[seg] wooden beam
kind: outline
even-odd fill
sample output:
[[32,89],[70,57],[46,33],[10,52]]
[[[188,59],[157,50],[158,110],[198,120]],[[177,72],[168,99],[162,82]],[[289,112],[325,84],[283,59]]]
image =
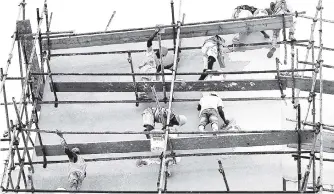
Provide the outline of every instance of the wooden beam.
[[[277,29],[283,29],[283,20],[281,15],[277,17],[266,18],[258,19],[253,19],[238,21],[223,22],[198,25],[187,25],[180,27],[182,28],[180,38],[187,38],[207,36],[212,36],[217,34],[221,35],[234,34],[242,32],[246,33]],[[145,30],[137,30],[122,32],[106,34],[100,34],[84,36],[77,36],[62,38],[57,38],[51,39],[51,50],[83,47],[100,46],[114,44],[121,44],[128,43],[143,42],[147,41],[150,36],[154,33],[154,26],[153,29]],[[169,40],[173,39],[173,27],[165,28],[165,33],[161,35],[162,40]],[[287,29],[292,25],[293,20],[293,16],[285,16],[285,23]],[[46,46],[46,40],[44,40],[42,45]]]
[[[310,91],[312,87],[313,79],[308,77],[307,78],[303,77],[305,78],[296,77],[295,80],[295,88],[297,88],[301,90],[302,91]],[[326,94],[334,94],[334,81],[328,80],[323,80],[323,92]],[[283,76],[280,78],[288,80],[287,81],[287,86],[288,88],[292,88],[293,84],[292,77],[288,76]],[[318,93],[320,92],[320,82],[318,79],[316,82],[315,92]]]
[[[186,81],[188,82],[175,81],[174,91],[179,92],[202,91],[242,91],[265,90],[279,90],[278,84],[277,80],[229,80],[225,81]],[[55,82],[54,84],[56,92],[134,92],[133,82]],[[153,85],[155,86],[157,92],[162,92],[162,82],[137,82],[138,92],[151,92],[150,86]],[[171,86],[171,82],[166,82],[166,90],[169,91]],[[287,88],[286,87],[286,83],[287,82],[283,81],[283,89]]]
[[[333,153],[334,153],[334,133],[326,132],[324,132],[323,136],[323,140],[324,152]],[[302,145],[302,149],[307,150],[311,150],[312,148],[312,144],[310,143],[303,143]],[[320,145],[319,138],[316,143],[316,151],[319,152]],[[295,148],[297,148],[297,144],[289,144],[288,147]]]
[[[271,145],[280,145],[291,144],[297,142],[297,133],[294,131],[286,131],[279,133],[271,133],[249,134],[242,134],[238,135],[232,134],[225,134],[221,136],[193,137],[188,137],[171,139],[174,150],[186,150],[209,149],[227,148],[236,147],[247,147]],[[131,141],[108,142],[69,144],[69,148],[78,147],[82,154],[96,154],[119,153],[146,152],[150,152],[150,140],[133,140]],[[48,156],[65,155],[62,145],[45,145],[47,157]],[[303,143],[311,143],[313,136],[313,132],[309,131],[303,131],[301,137]],[[36,155],[41,156],[42,154],[40,146],[35,146]]]

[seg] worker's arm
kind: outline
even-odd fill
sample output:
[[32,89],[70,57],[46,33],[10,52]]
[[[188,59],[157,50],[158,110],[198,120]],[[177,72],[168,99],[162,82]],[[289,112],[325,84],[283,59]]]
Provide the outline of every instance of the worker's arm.
[[201,109],[201,105],[199,103],[197,109],[199,112]]
[[229,122],[225,117],[224,113],[223,108],[224,107],[220,106],[219,105],[218,110],[220,116],[223,120],[226,125],[230,124],[229,123]]
[[61,144],[62,144],[65,150],[65,152],[68,157],[70,161],[72,161],[76,162],[77,160],[77,155],[70,150],[66,141],[65,138],[64,138],[62,133],[60,133],[57,129],[57,134],[62,140],[61,139]]
[[147,44],[148,51],[151,51],[153,43],[152,42],[153,40],[159,32],[160,30],[160,28],[157,28],[152,36],[148,39]]

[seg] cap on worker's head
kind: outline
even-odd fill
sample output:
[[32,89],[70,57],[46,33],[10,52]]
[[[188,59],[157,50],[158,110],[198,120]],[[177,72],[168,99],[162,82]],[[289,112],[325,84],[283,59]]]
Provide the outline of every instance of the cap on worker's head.
[[218,98],[218,93],[216,92],[210,92],[210,95],[213,96],[217,96]]
[[73,153],[80,154],[80,149],[76,147],[71,150]]
[[164,57],[168,54],[168,48],[164,47],[161,47],[161,56]]
[[180,126],[184,125],[187,121],[187,120],[186,116],[182,115],[178,115],[177,117],[176,115],[177,122],[178,120],[179,126]]

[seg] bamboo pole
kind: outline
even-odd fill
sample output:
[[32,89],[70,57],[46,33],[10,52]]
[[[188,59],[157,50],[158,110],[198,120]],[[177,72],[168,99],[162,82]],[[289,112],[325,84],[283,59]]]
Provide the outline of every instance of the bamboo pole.
[[[11,133],[9,120],[9,116],[8,109],[7,101],[6,88],[4,83],[3,88],[3,96],[5,107],[4,107],[6,119],[6,123],[8,132],[8,137],[10,141],[11,138]],[[0,68],[0,76],[2,82],[3,76],[3,68]]]
[[[90,101],[58,101],[58,104],[83,104],[108,103],[135,103],[138,101],[134,100],[94,100]],[[279,97],[253,97],[249,98],[222,98],[222,101],[278,101],[283,100]],[[194,98],[192,99],[173,99],[173,102],[191,102],[198,101],[201,99]],[[38,101],[38,104],[53,104],[56,102],[54,101]],[[141,100],[141,102],[148,103],[155,102],[154,100]],[[307,97],[299,97],[295,99],[306,100],[309,98]],[[13,103],[9,102],[8,101],[7,105],[13,105]],[[285,97],[285,99],[292,99],[292,97]],[[159,102],[163,102],[163,99],[160,99]],[[0,105],[5,105],[4,103],[0,103]],[[32,102],[28,102],[26,103],[32,104]]]
[[[13,189],[3,189],[3,191],[8,192],[15,192],[28,193],[26,192],[35,193],[119,193],[117,194],[124,193],[130,194],[145,193],[157,193],[157,191],[120,191],[100,190],[57,190],[37,189],[32,190],[30,189],[21,189],[17,190]],[[163,193],[167,193],[180,194],[186,193],[193,194],[213,193],[211,194],[225,193],[229,193],[225,191],[211,191],[213,190],[207,191],[199,191],[187,190],[185,191],[167,191]],[[275,190],[266,191],[260,190],[262,191],[234,191],[230,193],[238,193],[242,194],[251,193],[284,193],[288,194],[295,193],[300,193],[296,191],[273,191]],[[306,191],[303,193],[315,193],[312,191]]]
[[[139,131],[141,132],[135,131],[97,131],[92,129],[91,131],[67,131],[55,130],[37,129],[31,129],[23,128],[20,130],[25,131],[34,132],[47,133],[51,133],[55,134],[59,131],[59,133],[66,134],[73,134],[71,135],[78,134],[91,134],[89,135],[96,134],[101,134],[108,135],[106,134],[113,135],[125,135],[146,134],[166,134],[162,131],[150,131],[152,132],[146,131]],[[226,131],[216,131],[218,132],[208,131],[203,132],[197,131],[187,131],[169,132],[169,134],[238,134],[259,133],[282,133],[287,132],[292,130],[239,130],[228,130]],[[314,130],[302,130],[305,132],[314,132]]]
[[137,86],[136,79],[134,73],[135,75],[134,71],[134,67],[133,66],[131,53],[129,51],[128,56],[128,61],[130,65],[131,69],[133,83],[135,95],[136,100],[135,101],[136,107],[140,106],[139,105],[139,98]]
[[[7,62],[4,73],[4,75],[1,82],[0,89],[0,94],[2,91],[8,74],[9,66],[10,66],[13,55],[12,54],[14,47],[17,36],[16,29],[16,25],[15,28],[14,32],[12,36],[12,41],[11,46],[8,57]],[[20,20],[21,10],[23,9],[22,5],[23,5],[22,3],[20,7],[19,5],[19,10],[17,18],[17,21]]]
[[[297,150],[298,152],[298,156],[301,156],[301,107],[299,103],[297,106],[297,117],[298,123],[297,121],[298,138],[298,145]],[[297,158],[297,167],[298,183],[298,191],[301,191],[301,181],[302,177],[301,168],[301,159],[299,158]]]
[[[304,64],[310,65],[314,66],[318,64],[314,62],[300,61],[299,62],[299,63]],[[328,68],[334,69],[334,65],[323,64],[323,67]]]
[[[137,76],[148,75],[163,75],[160,73],[46,73],[32,72],[31,75],[43,75],[64,76],[128,76],[133,75]],[[208,73],[213,75],[230,74],[259,74],[272,73],[276,73],[279,71],[277,70],[256,70],[252,71],[235,71],[223,72],[209,71]],[[279,70],[280,73],[297,72],[311,72],[317,70],[312,68],[311,68],[309,69],[295,69],[293,70],[289,69],[283,70]],[[178,73],[178,75],[201,75],[202,72],[180,72],[182,73]],[[173,73],[165,73],[165,75],[173,75]]]
[[[146,52],[146,50],[141,49],[139,50],[127,50],[111,51],[91,52],[70,53],[61,53],[51,54],[51,57],[55,57],[72,56],[91,55],[96,55],[115,54],[126,54],[129,52],[133,53],[137,53]],[[233,45],[228,45],[225,47],[229,48],[233,48],[238,47],[243,48],[241,47],[258,46],[263,46],[270,45],[273,43],[265,42],[260,42],[258,43],[252,43],[246,44],[242,43]],[[184,47],[178,49],[180,50],[198,50],[202,48],[201,46],[194,46],[192,47]],[[296,40],[293,42],[297,43],[308,42],[308,40]],[[290,43],[293,41],[280,41],[276,43],[279,44]],[[174,50],[174,48],[168,48],[169,52],[170,51]],[[183,19],[185,17],[184,15]]]
[[[312,157],[313,169],[312,167],[313,174],[312,172],[313,180],[313,190],[316,191],[316,184],[317,180],[316,173],[316,155],[314,152],[314,155]],[[312,119],[314,126],[313,125],[313,130],[316,130],[316,125],[315,127],[316,121],[316,108],[315,95],[313,95],[312,105],[313,103],[312,112]],[[314,44],[312,44],[312,50],[311,48],[312,56],[312,63],[313,63],[312,67],[315,68],[315,55]],[[314,73],[315,72],[311,73],[314,74]]]
[[162,57],[161,42],[161,35],[159,31],[158,37],[159,49],[160,57],[159,62],[160,60],[161,69],[161,73],[163,88],[163,92],[164,98],[163,98],[165,103],[167,103],[167,99],[166,88],[165,79],[164,66]]
[[[319,121],[321,125],[320,126],[319,137],[320,135],[320,158],[319,171],[320,181],[318,187],[320,187],[319,193],[322,194],[323,190],[323,67],[322,69],[323,61],[322,57],[321,55],[320,62],[320,92],[319,96],[320,100],[319,114],[320,118]],[[323,33],[323,22],[322,18],[323,14],[323,8],[321,4],[320,7],[320,15],[319,40],[319,44],[321,48],[323,45],[323,41],[322,37]]]
[[[42,44],[41,31],[39,31],[38,36],[39,51],[40,53],[40,62],[41,72],[44,73],[44,62],[43,53]],[[37,15],[37,22],[39,25],[40,17],[39,8],[36,9]],[[45,83],[45,78],[46,77],[42,76],[43,83]]]
[[[300,157],[302,159],[313,159],[313,157],[307,156],[299,156],[294,154],[291,156],[295,158]],[[325,158],[322,160],[329,162],[334,162],[334,159]],[[320,160],[320,158],[319,157],[315,157],[315,160]]]
[[[174,158],[175,157],[201,157],[218,156],[227,155],[225,156],[230,156],[235,155],[233,156],[256,155],[283,155],[296,154],[299,152],[295,151],[283,151],[279,150],[275,151],[276,150],[272,151],[259,151],[239,152],[209,152],[191,153],[175,154]],[[161,158],[161,155],[152,155],[148,156],[139,155],[135,156],[129,156],[111,157],[91,158],[85,158],[85,162],[94,162],[103,161],[105,162],[110,161],[128,160],[145,159]],[[47,162],[49,163],[47,164],[59,164],[63,163],[67,164],[69,160],[58,160],[56,161],[52,160]],[[43,161],[36,161],[32,163],[35,164],[43,164]],[[303,151],[301,152],[305,154],[310,153],[310,151]],[[172,155],[168,155],[166,156],[170,156]]]
[[174,6],[174,2],[175,1],[171,0],[170,5],[171,3],[171,9],[172,23],[171,23],[173,26],[173,43],[174,53],[175,55],[176,40],[176,30],[175,25],[176,25],[175,21]]
[[109,26],[111,23],[111,22],[113,19],[116,13],[116,11],[113,11],[113,13],[109,20],[107,25],[105,29],[105,31],[107,31]]
[[[323,46],[323,50],[332,51],[334,51],[334,48],[324,47]],[[308,45],[302,44],[296,44],[296,46],[304,47],[308,47]],[[315,49],[320,49],[320,47],[318,46],[314,46]]]
[[55,101],[54,106],[56,109],[58,106],[58,98],[55,88],[53,80],[51,73],[51,69],[49,61],[49,58],[47,54],[44,54],[46,63],[47,65],[47,70],[49,78],[50,83],[52,88],[53,88],[53,93]]
[[[319,19],[321,18],[317,19],[317,21],[318,21],[321,22],[319,21],[330,23],[334,23],[334,20],[324,19]],[[307,19],[313,19],[311,20],[315,19],[309,16],[301,15],[299,16],[297,17],[299,17]]]

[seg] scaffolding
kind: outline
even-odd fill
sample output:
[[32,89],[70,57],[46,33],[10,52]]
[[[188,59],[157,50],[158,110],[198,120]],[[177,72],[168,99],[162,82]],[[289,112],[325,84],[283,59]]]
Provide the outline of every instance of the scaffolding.
[[[5,70],[1,69],[1,81],[0,90],[3,94],[3,104],[6,116],[7,137],[0,140],[9,142],[8,150],[1,186],[3,192],[13,192],[50,193],[55,192],[78,193],[209,193],[231,192],[248,193],[241,191],[230,191],[221,161],[219,165],[219,172],[223,175],[227,191],[173,191],[167,190],[167,174],[168,166],[167,157],[194,157],[220,155],[246,155],[289,154],[297,160],[298,190],[294,191],[274,191],[278,193],[297,193],[301,192],[308,193],[327,191],[323,186],[323,161],[332,161],[323,157],[324,147],[323,142],[324,130],[334,131],[334,127],[323,123],[323,93],[334,94],[333,90],[324,88],[323,68],[334,68],[333,65],[324,65],[322,55],[323,50],[334,51],[334,49],[324,47],[322,37],[322,22],[334,23],[334,21],[322,18],[322,0],[318,0],[315,17],[303,16],[304,12],[297,12],[289,14],[193,23],[185,24],[180,9],[178,21],[175,23],[174,8],[174,2],[171,0],[172,24],[159,27],[171,30],[169,34],[159,34],[158,38],[160,52],[162,39],[173,39],[173,48],[168,49],[174,51],[173,69],[172,73],[164,72],[162,67],[162,73],[135,73],[132,61],[132,53],[146,52],[143,50],[131,50],[96,52],[62,53],[52,54],[51,50],[61,46],[56,38],[86,38],[90,36],[111,36],[115,33],[145,33],[150,34],[155,27],[107,31],[115,12],[114,11],[105,30],[100,32],[78,33],[71,31],[51,32],[50,27],[52,15],[48,14],[47,0],[45,0],[42,12],[37,9],[37,29],[35,33],[22,31],[17,26],[12,37],[12,43]],[[161,132],[107,131],[96,131],[86,132],[63,130],[58,131],[39,129],[39,118],[40,104],[54,104],[55,108],[60,104],[113,103],[134,103],[137,107],[139,103],[162,102],[168,103],[167,123],[170,121],[171,111],[173,102],[187,102],[196,101],[200,99],[174,99],[172,94],[176,91],[239,91],[266,90],[280,90],[281,97],[224,98],[223,101],[292,100],[296,114],[296,126],[294,130],[237,131],[201,132],[196,131],[186,132],[172,132],[168,126]],[[161,134],[164,138],[164,149],[161,155],[145,156],[141,155],[126,157],[110,157],[86,159],[86,162],[139,159],[146,158],[160,158],[161,162],[157,184],[157,191],[108,191],[104,190],[72,191],[47,190],[35,188],[31,174],[34,173],[34,165],[43,164],[44,169],[49,164],[67,163],[68,160],[48,161],[46,149],[52,149],[43,145],[41,133],[60,133],[65,134],[111,134],[115,135],[154,134]],[[210,72],[214,75],[227,74],[254,74],[277,73],[276,80],[250,80],[260,86],[253,87],[245,84],[251,82],[248,80],[232,80],[238,84],[232,87],[228,80],[218,85],[216,81],[189,81],[180,83],[176,79],[176,75],[201,75],[203,72],[196,72],[178,73],[177,68],[181,50],[191,50],[198,49],[202,47],[181,47],[181,38],[190,38],[196,35],[189,33],[194,25],[198,26],[213,25],[224,25],[230,22],[247,22],[277,20],[283,27],[283,40],[277,43],[285,45],[285,54],[284,63],[287,63],[286,44],[291,46],[291,70],[280,70],[281,61],[276,58],[277,70],[255,71]],[[289,136],[297,135],[297,151],[275,151],[188,153],[181,154],[175,153],[180,147],[174,146],[173,142],[178,140],[168,138],[172,134],[207,134],[285,134]],[[103,87],[94,91],[135,92],[135,100],[77,101],[65,101],[59,100],[57,93],[67,91],[65,86],[53,80],[53,76],[132,76],[132,82],[119,83],[123,88],[115,83],[107,83],[110,88]],[[131,73],[53,73],[49,62],[52,57],[87,55],[111,55],[113,54],[127,54],[127,59],[131,68]],[[313,20],[310,38],[309,40],[287,40],[286,29],[292,17],[299,17]],[[9,80],[21,81],[22,92],[19,102],[12,98],[12,102],[8,101],[5,84]],[[20,69],[20,77],[9,77],[8,72],[12,58],[15,43],[17,43]],[[151,85],[159,92],[163,92],[164,99],[144,100],[139,98],[138,92],[146,92],[150,90]],[[43,101],[41,92],[47,80],[53,93],[54,101]],[[139,75],[162,75],[162,81],[152,82],[140,82],[135,79]],[[271,43],[259,43],[230,45],[226,46],[234,51],[240,49],[255,46],[271,45]],[[25,25],[25,11],[26,1],[22,0],[19,7],[19,13],[17,21],[22,21],[21,25]],[[307,53],[304,61],[300,61],[294,47],[307,47]],[[310,137],[312,145],[310,151],[302,151],[302,141],[305,136]],[[302,121],[300,100],[308,100],[307,116]],[[44,157],[42,162],[33,162],[29,150],[36,148],[36,153]],[[317,123],[315,106],[316,92],[319,92],[320,107],[319,111],[320,119]],[[320,22],[319,33],[319,47],[315,46],[314,34],[316,22]],[[307,168],[303,175],[301,169],[301,159],[309,159]],[[16,114],[14,118],[9,118],[8,105],[13,105]],[[40,145],[35,145],[31,138],[31,133],[36,133]],[[307,185],[311,169],[313,171],[312,188]],[[286,96],[283,91],[288,87],[292,87],[292,96]],[[15,167],[19,167],[18,178],[13,178],[12,171]],[[318,137],[320,140],[319,157],[316,157],[316,145]],[[306,122],[312,105],[313,122]],[[300,91],[309,91],[309,96],[299,97]],[[41,26],[45,19],[46,33],[41,33]],[[320,161],[318,178],[316,174],[316,160]],[[66,83],[71,85],[71,90],[80,91],[74,83]],[[312,72],[312,78],[304,78],[304,72]],[[173,80],[169,82],[165,80],[165,75],[172,75]],[[188,141],[198,141],[200,146],[206,142],[194,138]],[[315,49],[319,49],[318,59],[315,61]],[[137,43],[147,38],[144,36],[135,40]],[[308,62],[310,50],[312,54],[312,61]],[[23,147],[20,147],[19,137],[22,137]],[[20,189],[21,179],[26,189]],[[25,165],[29,166],[29,173],[24,170]],[[304,68],[298,68],[298,63],[304,64]],[[305,129],[306,126],[313,126],[312,130]],[[27,113],[29,105],[32,109],[31,113]],[[27,40],[31,43],[30,47],[26,46]],[[304,85],[311,86],[311,90],[307,89]],[[207,33],[216,33],[218,31],[211,32],[209,28]],[[38,49],[40,58],[36,57]],[[313,66],[307,70],[306,65]],[[254,27],[253,31],[261,31]],[[76,48],[81,45],[71,45]],[[14,162],[16,156],[19,162]],[[199,32],[198,37],[204,35]],[[308,46],[301,43],[308,42]],[[302,156],[302,154],[309,154],[309,156]],[[109,44],[117,44],[116,41]],[[26,64],[25,70],[22,64]],[[19,152],[23,149],[23,155]],[[188,34],[182,31],[187,30]],[[227,33],[220,31],[218,33]]]

